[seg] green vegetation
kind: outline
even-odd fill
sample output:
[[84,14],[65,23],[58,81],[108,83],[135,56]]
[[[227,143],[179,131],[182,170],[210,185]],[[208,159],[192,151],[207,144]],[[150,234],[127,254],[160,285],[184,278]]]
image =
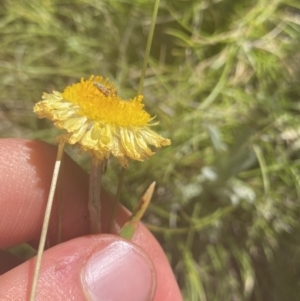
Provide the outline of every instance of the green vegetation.
[[[144,163],[133,162],[126,173],[123,200],[132,209],[142,193],[154,179],[159,185],[144,221],[161,243],[169,258],[186,300],[195,301],[243,300],[268,301],[300,300],[300,205],[300,121],[300,4],[299,0],[189,0],[183,1],[161,0],[151,56],[145,79],[144,92],[147,110],[160,121],[157,132],[172,139],[172,146],[158,150],[156,156]],[[40,99],[42,92],[61,91],[68,83],[93,74],[101,74],[116,82],[123,97],[133,97],[137,90],[154,1],[138,0],[90,1],[83,0],[65,1],[55,0],[29,1],[3,0],[0,5],[0,74],[0,136],[42,139],[52,143],[58,131],[46,120],[38,120],[32,112],[32,105]],[[119,167],[112,159],[103,184],[114,193]],[[87,160],[83,155],[80,161],[85,167]]]

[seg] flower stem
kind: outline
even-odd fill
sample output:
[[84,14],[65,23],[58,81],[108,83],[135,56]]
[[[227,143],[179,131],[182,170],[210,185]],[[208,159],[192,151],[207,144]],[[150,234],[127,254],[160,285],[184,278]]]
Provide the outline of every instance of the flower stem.
[[138,95],[142,94],[142,93],[144,82],[145,75],[149,57],[151,47],[154,33],[159,5],[160,0],[156,0],[154,6],[152,17],[151,24],[148,36],[146,47],[143,64],[142,69],[141,76],[138,89]]
[[63,139],[59,142],[57,156],[54,168],[48,199],[44,217],[44,219],[38,249],[35,268],[34,273],[32,284],[30,297],[30,301],[34,301],[35,299],[37,288],[39,272],[40,272],[42,257],[45,245],[46,238],[48,229],[52,206],[54,198],[55,191],[60,168],[64,149],[65,142]]
[[89,199],[88,206],[90,218],[90,230],[92,234],[101,233],[101,200],[100,196],[101,192],[101,181],[102,175],[103,163],[99,164],[98,160],[92,157],[91,164],[89,183]]

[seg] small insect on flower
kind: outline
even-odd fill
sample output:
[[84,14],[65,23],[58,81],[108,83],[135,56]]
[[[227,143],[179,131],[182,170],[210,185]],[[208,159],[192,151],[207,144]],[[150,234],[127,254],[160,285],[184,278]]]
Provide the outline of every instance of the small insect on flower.
[[96,82],[93,82],[94,86],[96,86],[107,98],[110,95],[116,94],[116,91],[111,88],[108,88],[101,84]]
[[43,100],[37,103],[34,107],[34,111],[41,118],[47,118],[53,121],[55,126],[60,129],[64,129],[68,132],[63,136],[69,144],[79,144],[84,151],[89,151],[93,157],[96,157],[99,162],[109,158],[111,154],[116,157],[122,166],[126,167],[128,164],[128,159],[143,161],[155,153],[147,145],[158,147],[170,145],[171,141],[154,132],[151,128],[156,123],[150,123],[154,119],[143,109],[144,105],[142,102],[143,96],[139,95],[129,100],[124,100],[119,96],[115,87],[108,80],[98,76],[92,76],[87,80],[81,79],[81,81],[65,88],[63,92],[44,93]]

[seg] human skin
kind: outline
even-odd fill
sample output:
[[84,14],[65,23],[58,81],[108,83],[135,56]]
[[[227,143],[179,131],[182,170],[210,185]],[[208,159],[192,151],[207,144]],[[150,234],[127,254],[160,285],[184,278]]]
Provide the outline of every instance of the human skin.
[[[38,285],[36,300],[101,300],[102,296],[116,300],[127,300],[182,301],[181,295],[173,273],[162,249],[151,233],[140,223],[131,241],[125,241],[116,235],[110,234],[89,235],[89,225],[87,205],[88,191],[88,175],[73,161],[65,155],[63,171],[62,196],[63,202],[62,243],[56,245],[58,220],[57,213],[57,199],[55,199],[50,222],[47,243],[47,249],[44,253]],[[26,242],[36,247],[38,243],[54,165],[57,148],[43,142],[17,139],[0,139],[0,208],[1,212],[0,227],[0,248],[5,249]],[[4,301],[9,300],[28,300],[33,273],[34,263],[33,259],[20,264],[20,260],[5,251],[0,251],[0,286],[0,299]],[[107,232],[111,210],[111,199],[104,190],[102,196],[102,229]],[[124,208],[120,206],[117,212],[114,228],[116,233],[128,218],[129,212]],[[117,295],[126,292],[121,299]]]

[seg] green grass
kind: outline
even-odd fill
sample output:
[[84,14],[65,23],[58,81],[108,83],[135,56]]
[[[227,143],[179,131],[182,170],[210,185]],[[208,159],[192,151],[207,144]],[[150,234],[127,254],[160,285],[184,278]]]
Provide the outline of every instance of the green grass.
[[[300,124],[299,120],[300,102],[300,4],[298,0],[259,0],[181,1],[161,0],[156,30],[144,87],[146,109],[160,121],[157,132],[172,139],[172,146],[158,150],[156,156],[144,163],[132,162],[126,174],[123,201],[132,209],[138,198],[132,200],[132,195],[140,196],[151,181],[155,180],[159,183],[152,204],[144,220],[159,240],[168,256],[186,300],[238,300],[273,301],[300,300],[300,244],[299,207],[300,191]],[[41,99],[42,92],[60,91],[68,84],[91,74],[100,74],[108,77],[116,83],[123,97],[131,97],[136,94],[154,3],[145,0],[125,1],[61,1],[57,0],[29,1],[6,0],[0,3],[0,75],[0,137],[19,137],[45,140],[53,143],[57,132],[47,120],[38,120],[32,112],[32,105]],[[119,168],[113,159],[103,184],[114,193]],[[81,157],[81,164],[86,165],[86,157]]]

